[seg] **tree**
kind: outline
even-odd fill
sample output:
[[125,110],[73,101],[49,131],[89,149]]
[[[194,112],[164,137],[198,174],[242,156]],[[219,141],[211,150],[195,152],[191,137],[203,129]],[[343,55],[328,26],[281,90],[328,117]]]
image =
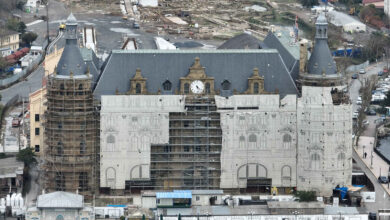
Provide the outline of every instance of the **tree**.
[[16,5],[16,9],[17,7],[18,9],[23,11],[25,3],[22,1],[18,1]]
[[37,36],[37,34],[33,32],[29,32],[22,34],[22,41],[27,44],[31,44],[32,42],[36,40]]
[[5,58],[4,57],[0,57],[0,73],[2,69],[3,71],[8,65],[8,64]]
[[27,27],[24,22],[19,22],[18,26],[18,30],[17,31],[23,34],[24,32],[25,34],[26,30]]
[[374,75],[369,78],[364,79],[361,82],[362,85],[359,92],[360,92],[362,98],[362,102],[361,106],[359,110],[359,114],[357,120],[357,125],[356,129],[357,129],[355,133],[357,138],[356,139],[356,143],[358,143],[360,137],[364,130],[363,122],[366,118],[365,111],[369,106],[371,101],[372,95],[372,91],[376,85],[377,77],[378,76]]
[[305,7],[311,7],[315,5],[316,5],[320,4],[318,2],[318,0],[300,0],[301,4]]
[[313,191],[297,191],[295,194],[296,198],[297,196],[299,200],[299,202],[305,202],[316,201],[316,193]]
[[32,148],[26,148],[24,149],[19,151],[17,155],[16,156],[17,160],[20,161],[24,162],[25,166],[29,166],[34,164],[37,163],[36,157],[35,153]]
[[19,25],[19,21],[17,19],[13,18],[9,19],[8,19],[6,24],[7,28],[7,29],[11,30],[18,31]]

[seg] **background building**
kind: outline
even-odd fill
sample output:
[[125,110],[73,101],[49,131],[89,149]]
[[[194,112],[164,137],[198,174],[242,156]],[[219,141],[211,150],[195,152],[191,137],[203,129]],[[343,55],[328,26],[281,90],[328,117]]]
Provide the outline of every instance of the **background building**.
[[44,194],[38,196],[36,207],[32,207],[28,208],[26,215],[26,220],[40,220],[51,219],[60,220],[71,219],[94,220],[95,218],[93,208],[85,205],[83,196],[77,194],[65,192],[54,192],[52,193]]
[[10,55],[11,51],[16,51],[19,47],[19,33],[15,31],[5,29],[1,29],[0,34],[0,50],[2,53],[0,55],[4,57]]

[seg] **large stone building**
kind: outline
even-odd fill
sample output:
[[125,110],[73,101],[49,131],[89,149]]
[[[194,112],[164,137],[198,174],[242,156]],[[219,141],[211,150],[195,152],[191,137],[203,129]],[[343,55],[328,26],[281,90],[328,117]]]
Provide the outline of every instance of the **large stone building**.
[[316,41],[311,57],[307,62],[306,42],[300,42],[300,76],[291,75],[293,67],[287,67],[276,49],[249,50],[179,51],[112,51],[94,91],[95,98],[101,99],[100,130],[100,185],[102,192],[109,189],[114,193],[135,192],[144,189],[221,189],[248,192],[265,192],[274,186],[288,193],[294,186],[299,190],[315,190],[321,195],[330,196],[335,185],[351,185],[352,165],[352,147],[351,138],[352,130],[351,105],[348,96],[342,92],[344,79],[337,71],[327,44],[327,21],[321,14],[316,23]]

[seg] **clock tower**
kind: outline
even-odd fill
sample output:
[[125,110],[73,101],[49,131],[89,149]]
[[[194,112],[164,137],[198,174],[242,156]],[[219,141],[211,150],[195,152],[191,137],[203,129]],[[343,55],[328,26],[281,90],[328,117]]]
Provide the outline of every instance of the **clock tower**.
[[214,87],[214,77],[208,77],[205,73],[205,68],[200,64],[200,60],[198,56],[197,58],[196,56],[194,64],[190,67],[189,74],[185,77],[181,77],[180,80],[180,94],[207,95],[213,95],[215,94]]

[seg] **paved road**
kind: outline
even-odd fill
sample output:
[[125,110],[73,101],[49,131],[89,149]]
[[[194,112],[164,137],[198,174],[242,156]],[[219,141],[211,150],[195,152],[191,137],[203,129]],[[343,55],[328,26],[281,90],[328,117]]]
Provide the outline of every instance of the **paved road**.
[[373,184],[375,189],[376,199],[375,203],[365,203],[364,205],[370,213],[371,212],[377,212],[378,209],[382,209],[387,208],[387,210],[390,206],[390,202],[388,194],[386,193],[381,184],[379,184],[376,178],[373,174],[367,167],[354,150],[353,151],[353,158],[356,162],[358,165],[370,180]]
[[27,100],[28,100],[29,93],[33,92],[40,88],[41,88],[42,82],[42,78],[44,75],[44,70],[42,66],[39,66],[37,70],[30,74],[25,81],[20,82],[6,89],[0,91],[0,93],[2,97],[1,103],[4,104],[8,102],[8,101],[16,95],[19,95]]
[[[390,202],[388,194],[386,193],[381,184],[378,183],[377,179],[370,170],[361,159],[353,149],[353,158],[362,170],[370,180],[373,183],[376,194],[376,203],[364,203],[367,210],[371,212],[375,212],[379,209],[388,208],[390,207]],[[359,95],[359,90],[361,86],[361,82],[365,78],[375,75],[384,67],[385,63],[381,62],[381,63],[371,65],[366,68],[366,74],[360,74],[359,77],[360,80],[352,80],[350,86],[350,97],[353,104],[353,108],[355,112],[359,106],[356,105],[356,101]],[[367,129],[363,132],[363,136],[375,137],[375,125],[374,120],[379,116],[368,116],[365,118],[369,121],[369,125],[365,128]],[[374,160],[375,163],[375,157]]]

